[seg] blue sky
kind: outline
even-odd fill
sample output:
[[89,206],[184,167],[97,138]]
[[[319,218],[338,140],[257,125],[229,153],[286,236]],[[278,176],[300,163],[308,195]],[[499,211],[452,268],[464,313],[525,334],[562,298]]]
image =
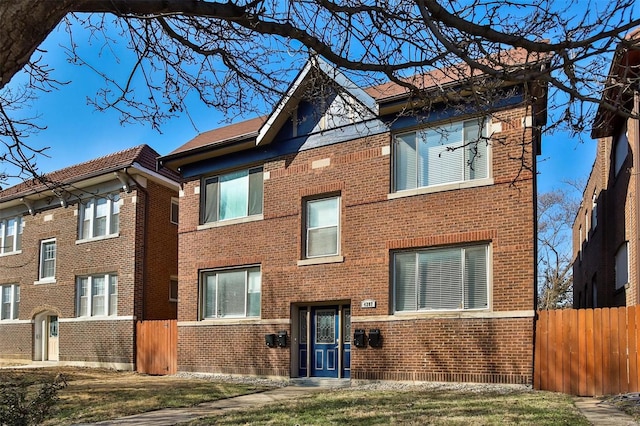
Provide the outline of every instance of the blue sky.
[[[194,101],[190,112],[192,121],[184,114],[166,123],[159,133],[148,125],[140,124],[121,125],[117,111],[97,112],[87,102],[87,98],[94,95],[103,83],[100,77],[87,68],[67,63],[66,53],[58,46],[68,41],[63,31],[56,28],[41,47],[44,62],[54,69],[53,78],[71,82],[57,90],[39,94],[38,100],[33,103],[31,110],[23,113],[27,116],[40,116],[38,123],[48,128],[29,137],[27,141],[31,146],[39,148],[48,147],[47,156],[38,159],[39,170],[45,173],[144,143],[148,144],[162,155],[169,153],[201,132],[224,125],[225,117],[221,112],[206,108]],[[583,143],[562,132],[543,137],[543,153],[538,159],[539,181],[539,192],[545,192],[560,186],[567,180],[586,180],[595,156],[595,142],[585,135]],[[87,57],[104,70],[110,67],[125,67],[110,60],[109,55],[97,56],[97,46],[86,46]],[[16,86],[25,80],[23,75],[18,75],[10,82],[10,86]],[[80,33],[75,33],[75,40],[79,43],[86,42]],[[268,106],[264,112],[270,112]]]

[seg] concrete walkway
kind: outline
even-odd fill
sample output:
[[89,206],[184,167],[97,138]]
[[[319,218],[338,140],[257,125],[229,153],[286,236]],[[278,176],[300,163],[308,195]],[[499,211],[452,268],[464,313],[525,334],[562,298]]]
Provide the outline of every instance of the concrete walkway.
[[613,406],[595,398],[575,398],[574,402],[576,406],[592,425],[597,426],[623,426],[638,425],[631,416],[624,413]]
[[113,425],[142,426],[169,426],[190,421],[198,418],[217,415],[232,411],[259,406],[279,401],[296,398],[325,390],[327,388],[304,386],[287,386],[262,392],[209,402],[200,404],[194,407],[163,409],[96,423],[76,425],[92,425],[109,426]]

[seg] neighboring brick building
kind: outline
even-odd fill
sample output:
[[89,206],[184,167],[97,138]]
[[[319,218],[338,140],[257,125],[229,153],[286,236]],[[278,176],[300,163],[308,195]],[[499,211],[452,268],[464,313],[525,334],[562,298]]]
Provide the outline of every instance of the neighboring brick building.
[[[544,103],[533,106],[528,95],[532,87],[512,86],[502,108],[490,116],[479,111],[462,116],[459,108],[434,105],[429,114],[402,115],[408,93],[393,84],[361,89],[321,61],[308,63],[272,114],[203,133],[160,160],[161,165],[181,172],[184,182],[180,200],[179,245],[178,370],[291,377],[349,377],[357,379],[531,383],[535,297],[535,157],[541,144],[536,129],[544,119]],[[318,69],[333,86],[324,99],[305,100],[302,94],[317,77]]]
[[0,192],[0,294],[2,303],[0,313],[0,358],[40,361],[57,361],[61,364],[113,367],[132,370],[135,360],[135,321],[143,319],[171,319],[177,316],[177,294],[170,295],[171,280],[177,285],[177,224],[177,214],[178,176],[168,170],[156,171],[157,152],[145,144],[45,175],[47,182],[27,181]]
[[[638,276],[640,257],[638,253],[640,197],[640,168],[638,164],[640,152],[640,136],[638,119],[621,117],[600,106],[591,136],[598,139],[596,158],[583,195],[583,199],[573,225],[573,286],[574,308],[587,308],[637,305],[639,301]],[[603,97],[611,104],[620,106],[622,110],[640,112],[637,80],[640,63],[640,47],[627,45],[638,39],[640,31],[636,29],[616,51],[610,71],[611,78]]]

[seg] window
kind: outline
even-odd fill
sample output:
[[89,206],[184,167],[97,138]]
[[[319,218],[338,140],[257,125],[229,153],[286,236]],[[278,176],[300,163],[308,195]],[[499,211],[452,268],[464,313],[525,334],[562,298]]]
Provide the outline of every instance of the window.
[[421,250],[414,252],[395,252],[394,259],[395,311],[466,310],[488,308],[488,245],[483,245],[476,246]]
[[259,317],[261,301],[261,276],[260,267],[254,267],[212,271],[203,272],[201,282],[202,306],[202,318],[226,318]]
[[307,258],[337,255],[339,254],[339,226],[340,196],[336,196],[328,198],[311,200],[306,202],[306,228],[305,233],[306,249],[305,254]]
[[178,300],[178,279],[176,278],[171,278],[170,280],[169,293],[169,301],[173,302],[177,302]]
[[56,261],[56,239],[51,239],[49,240],[45,240],[41,242],[40,257],[40,266],[39,281],[50,281],[55,279]]
[[399,191],[456,182],[487,178],[489,170],[487,142],[481,138],[486,138],[486,132],[483,119],[473,119],[432,128],[395,135],[394,140],[394,181],[395,191]]
[[76,301],[76,315],[79,317],[98,316],[117,315],[117,275],[113,274],[99,274],[77,278]]
[[585,237],[585,242],[588,242],[589,240],[589,232],[590,228],[589,223],[589,213],[587,209],[585,207],[584,217]]
[[174,224],[178,224],[179,218],[179,203],[178,199],[172,197],[171,202],[170,222]]
[[20,286],[15,284],[5,285],[0,286],[0,299],[1,303],[0,310],[0,320],[7,320],[18,319],[19,315],[20,293]]
[[263,194],[263,167],[258,167],[250,169],[238,171],[205,179],[201,213],[201,223],[207,223],[221,221],[262,214]]
[[591,220],[591,230],[595,230],[597,226],[598,217],[597,212],[598,205],[597,200],[597,195],[595,191],[594,192],[592,199]]
[[79,218],[79,231],[80,239],[86,239],[117,234],[119,231],[119,212],[120,206],[118,193],[105,198],[93,198],[81,204]]
[[628,153],[628,134],[626,120],[623,126],[618,133],[615,138],[614,145],[614,165],[615,175],[617,176],[621,169],[627,157]]
[[628,282],[628,254],[627,247],[628,243],[624,242],[618,249],[615,255],[615,285],[616,289],[623,288]]
[[0,254],[5,254],[15,252],[21,250],[21,241],[23,225],[21,217],[16,217],[12,218],[6,219],[0,221]]

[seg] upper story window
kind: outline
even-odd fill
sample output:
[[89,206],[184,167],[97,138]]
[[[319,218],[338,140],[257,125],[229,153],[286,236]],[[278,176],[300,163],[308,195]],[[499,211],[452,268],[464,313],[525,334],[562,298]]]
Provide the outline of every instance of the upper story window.
[[215,222],[262,214],[263,198],[263,167],[256,167],[250,169],[237,171],[204,179],[204,189],[201,204],[201,223]]
[[201,317],[205,319],[216,318],[228,318],[259,317],[261,306],[261,276],[260,267],[256,267],[229,269],[204,272],[201,277]]
[[615,137],[614,146],[614,167],[615,175],[617,176],[621,169],[627,157],[628,153],[628,133],[626,120],[623,126]]
[[340,220],[340,196],[310,200],[306,202],[305,251],[305,257],[310,258],[326,256],[334,256],[339,254],[340,246],[340,228],[339,224]]
[[120,206],[119,199],[119,194],[114,194],[108,197],[99,197],[88,200],[81,206],[79,214],[79,239],[86,239],[110,235],[116,235],[119,231],[119,214]]
[[11,284],[9,285],[4,285],[0,286],[0,300],[1,304],[0,309],[0,320],[7,320],[18,319],[19,315],[20,293],[20,286],[16,284]]
[[77,278],[76,299],[76,314],[78,317],[99,316],[108,316],[117,314],[117,286],[118,280],[116,274],[99,274],[95,275],[87,276]]
[[174,224],[178,224],[179,220],[179,199],[175,198],[172,197],[171,201],[170,222]]
[[5,254],[20,251],[21,247],[23,224],[21,217],[13,217],[15,218],[10,218],[0,221],[0,254]]
[[488,305],[489,276],[488,271],[488,244],[463,247],[454,247],[395,253],[393,257],[394,271],[395,312],[418,311],[487,309]]
[[615,288],[618,289],[623,288],[628,282],[629,271],[628,262],[628,243],[624,242],[617,250],[615,256]]
[[591,230],[595,230],[597,226],[598,219],[597,208],[598,208],[597,195],[595,191],[592,197],[591,222]]
[[41,241],[40,256],[39,281],[55,281],[56,263],[56,239],[50,239]]
[[489,164],[488,145],[486,139],[486,132],[485,119],[478,118],[410,132],[394,135],[394,191],[400,191],[464,181],[489,178]]

